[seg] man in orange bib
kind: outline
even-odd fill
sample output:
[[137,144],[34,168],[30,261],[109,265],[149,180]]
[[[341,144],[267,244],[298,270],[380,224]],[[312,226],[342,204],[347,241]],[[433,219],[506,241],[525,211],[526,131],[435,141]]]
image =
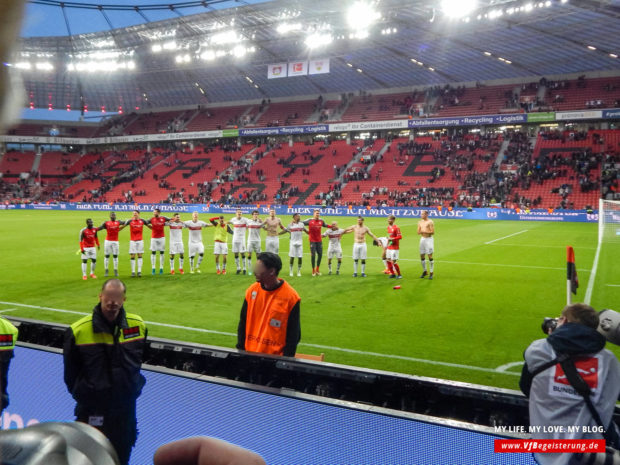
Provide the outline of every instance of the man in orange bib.
[[254,270],[256,281],[246,290],[245,299],[242,306],[238,328],[238,337],[237,348],[245,351],[290,356],[294,356],[301,337],[300,318],[300,297],[290,284],[277,277],[283,265],[280,258],[277,254],[268,252],[258,254]]

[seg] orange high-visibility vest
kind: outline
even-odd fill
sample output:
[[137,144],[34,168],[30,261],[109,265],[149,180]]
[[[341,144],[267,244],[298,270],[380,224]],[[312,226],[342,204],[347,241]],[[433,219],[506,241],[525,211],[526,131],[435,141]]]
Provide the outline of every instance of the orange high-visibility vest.
[[299,295],[285,280],[280,287],[272,291],[265,291],[257,281],[247,289],[245,299],[247,304],[245,350],[270,354],[283,355],[283,351],[286,344],[286,338],[289,315],[294,306],[300,301]]

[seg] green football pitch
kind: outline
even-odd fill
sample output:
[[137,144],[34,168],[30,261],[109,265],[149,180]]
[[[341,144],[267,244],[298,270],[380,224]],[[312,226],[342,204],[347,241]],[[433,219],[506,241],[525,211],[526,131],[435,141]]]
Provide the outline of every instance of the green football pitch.
[[[301,295],[302,341],[297,351],[312,354],[324,353],[327,362],[517,389],[523,351],[532,340],[543,337],[540,326],[544,316],[558,316],[566,300],[566,245],[574,246],[580,286],[574,301],[583,301],[593,265],[597,241],[597,224],[501,221],[435,220],[435,280],[422,279],[415,219],[397,221],[403,233],[400,264],[404,278],[397,282],[383,275],[379,249],[369,242],[368,278],[352,278],[352,235],[342,237],[344,255],[341,274],[328,276],[326,255],[321,266],[322,276],[312,277],[306,241],[302,277],[288,277],[288,235],[281,236],[280,253],[284,262],[283,276]],[[89,213],[49,211],[1,211],[0,230],[3,246],[0,309],[1,314],[70,324],[94,307],[103,278],[103,231],[100,235],[102,250],[98,253],[97,280],[82,281],[77,237]],[[120,274],[128,286],[126,308],[147,320],[151,336],[234,348],[237,322],[245,290],[254,277],[234,274],[234,258],[229,254],[229,275],[216,275],[212,252],[212,230],[203,231],[206,252],[201,274],[169,275],[150,275],[150,257],[145,253],[142,279],[129,277],[128,230],[121,231]],[[591,304],[597,309],[610,308],[620,310],[620,244],[604,244],[593,283]],[[386,235],[386,218],[370,218],[365,222],[377,236]],[[107,219],[107,213],[90,213],[97,226]],[[354,218],[337,218],[341,226],[354,225]],[[607,345],[620,357],[620,347]],[[118,213],[119,219],[128,219],[128,213]],[[291,218],[281,218],[286,225]]]

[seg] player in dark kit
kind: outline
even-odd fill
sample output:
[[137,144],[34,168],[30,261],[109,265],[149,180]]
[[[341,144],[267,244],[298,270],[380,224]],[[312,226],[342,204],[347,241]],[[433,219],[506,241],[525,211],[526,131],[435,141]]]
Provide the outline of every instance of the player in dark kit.
[[321,228],[329,228],[330,226],[321,219],[319,218],[320,212],[318,209],[314,209],[313,218],[304,221],[303,225],[308,226],[311,255],[312,276],[320,276],[319,268],[321,263],[323,253]]

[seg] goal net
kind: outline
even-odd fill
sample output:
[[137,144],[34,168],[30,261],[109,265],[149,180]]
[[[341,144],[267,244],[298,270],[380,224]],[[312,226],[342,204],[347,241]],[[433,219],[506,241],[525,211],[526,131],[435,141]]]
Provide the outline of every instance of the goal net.
[[606,243],[620,243],[620,201],[612,200],[606,200],[600,199],[599,208],[599,242]]

